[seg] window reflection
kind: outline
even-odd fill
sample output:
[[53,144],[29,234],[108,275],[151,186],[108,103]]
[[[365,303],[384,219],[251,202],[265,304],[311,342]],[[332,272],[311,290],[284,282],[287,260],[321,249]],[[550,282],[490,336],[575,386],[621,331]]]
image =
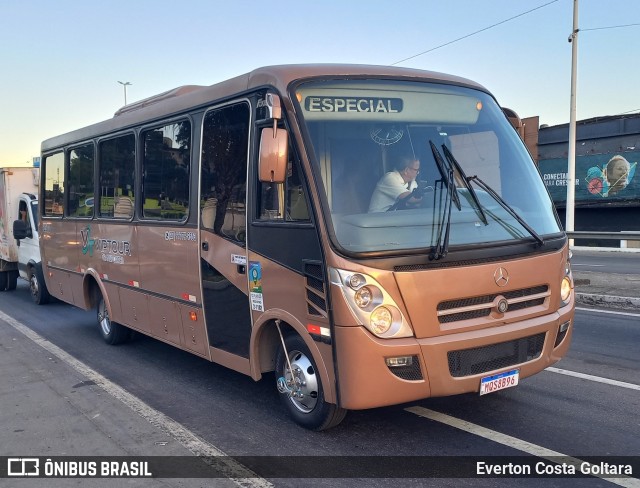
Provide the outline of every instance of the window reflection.
[[134,194],[135,154],[135,137],[132,133],[100,143],[100,171],[99,216],[104,217],[109,217],[129,219],[134,215]]
[[69,154],[69,211],[67,215],[77,217],[89,217],[93,216],[94,200],[94,145],[91,143],[72,149]]
[[64,213],[64,194],[65,190],[64,159],[64,153],[60,152],[49,156],[46,156],[43,163],[45,175],[45,189],[44,193],[45,197],[44,215],[51,216],[62,217]]
[[309,214],[305,194],[303,182],[300,171],[299,165],[295,159],[293,149],[289,147],[289,157],[287,175],[285,182],[281,183],[259,182],[260,188],[260,193],[259,210],[258,215],[260,220],[273,221],[309,221]]
[[145,218],[183,220],[188,215],[189,195],[189,178],[191,125],[188,121],[184,121],[148,131],[143,133],[144,146],[143,179],[144,196],[143,201],[143,214]]
[[246,236],[246,186],[247,160],[250,114],[249,106],[245,103],[241,103],[208,112],[205,116],[203,128],[201,184],[201,225],[226,238],[244,243]]

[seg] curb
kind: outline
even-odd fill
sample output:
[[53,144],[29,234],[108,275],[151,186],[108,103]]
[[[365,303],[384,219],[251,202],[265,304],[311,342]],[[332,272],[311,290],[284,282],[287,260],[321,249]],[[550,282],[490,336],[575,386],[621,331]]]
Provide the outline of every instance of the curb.
[[640,310],[640,298],[636,297],[626,297],[584,293],[576,293],[576,302],[583,305],[600,306],[605,307],[629,309],[635,309]]

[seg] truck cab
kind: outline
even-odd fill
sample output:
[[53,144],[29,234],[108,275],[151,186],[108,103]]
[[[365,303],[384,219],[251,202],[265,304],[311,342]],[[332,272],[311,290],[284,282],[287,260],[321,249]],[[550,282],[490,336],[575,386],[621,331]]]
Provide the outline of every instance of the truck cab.
[[40,255],[38,225],[38,200],[35,195],[28,193],[23,193],[19,196],[18,207],[18,219],[14,221],[13,232],[18,248],[18,259],[17,264],[19,277],[28,281],[32,298],[36,304],[43,304],[48,302],[50,297],[44,281]]

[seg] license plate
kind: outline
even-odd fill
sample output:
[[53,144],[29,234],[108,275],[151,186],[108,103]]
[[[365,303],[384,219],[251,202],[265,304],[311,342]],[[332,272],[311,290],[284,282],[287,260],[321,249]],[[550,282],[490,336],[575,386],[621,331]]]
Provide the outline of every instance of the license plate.
[[482,378],[480,386],[480,395],[486,394],[512,387],[517,385],[519,380],[519,371],[518,369]]

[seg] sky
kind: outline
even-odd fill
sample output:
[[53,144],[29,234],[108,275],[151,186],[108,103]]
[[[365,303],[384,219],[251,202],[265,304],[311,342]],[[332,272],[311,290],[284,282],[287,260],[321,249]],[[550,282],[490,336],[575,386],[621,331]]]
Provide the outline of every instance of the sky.
[[[300,63],[346,63],[392,65],[443,72],[469,78],[489,88],[501,105],[515,110],[521,117],[540,116],[540,124],[556,125],[569,122],[570,109],[572,45],[567,41],[572,31],[574,0],[330,0],[318,1],[172,0],[0,0],[0,166],[32,165],[42,140],[110,118],[124,103],[124,88],[118,81],[127,82],[127,102],[134,102],[182,85],[210,85],[264,65]],[[640,44],[640,0],[579,0],[577,119],[640,112],[640,64],[637,60]]]

